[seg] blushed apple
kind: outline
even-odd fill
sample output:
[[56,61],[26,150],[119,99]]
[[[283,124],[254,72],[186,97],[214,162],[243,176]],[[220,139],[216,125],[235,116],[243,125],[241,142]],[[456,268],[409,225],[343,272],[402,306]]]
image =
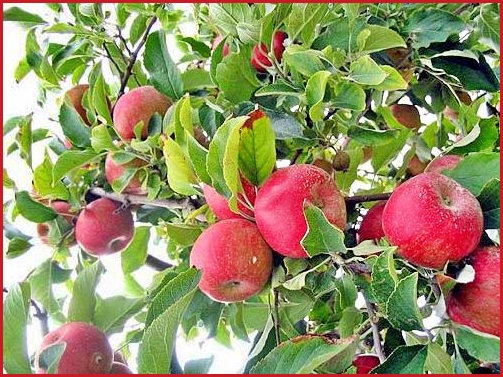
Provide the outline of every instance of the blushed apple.
[[36,353],[35,360],[35,366],[37,374],[45,374],[46,372],[40,364],[39,357],[43,350],[54,344],[65,343],[66,347],[60,359],[57,369],[57,374],[101,374],[106,373],[111,369],[113,358],[113,351],[105,334],[95,326],[87,323],[79,322],[69,322],[52,331],[45,335]]
[[439,156],[433,159],[425,168],[424,172],[435,172],[440,173],[444,170],[448,170],[452,169],[457,166],[457,164],[464,158],[459,155],[442,155],[444,156]]
[[[272,67],[272,62],[268,56],[269,50],[266,44],[262,42],[263,43],[258,44],[253,47],[251,59],[251,63],[255,68],[259,72],[266,72],[266,67]],[[276,31],[273,37],[273,42],[272,47],[273,53],[275,57],[278,62],[282,60],[283,53],[285,49],[284,42],[288,37],[286,33],[282,31]]]
[[360,226],[356,234],[357,244],[365,240],[373,240],[375,241],[386,236],[382,228],[382,215],[384,208],[386,204],[386,201],[379,201],[368,210],[361,221]]
[[193,246],[190,256],[190,265],[202,270],[202,275],[199,285],[200,290],[214,300],[221,302],[235,302],[244,300],[258,293],[264,288],[270,277],[272,270],[272,251],[265,241],[254,223],[245,219],[227,219],[218,222],[205,229]]
[[145,139],[148,134],[148,126],[151,118],[156,112],[163,117],[173,102],[166,96],[158,91],[152,86],[144,86],[133,89],[119,98],[113,110],[113,121],[115,130],[122,140],[128,141],[134,138],[134,132],[135,126],[142,121],[141,135],[141,139]]
[[241,180],[244,195],[240,193],[238,196],[238,209],[240,213],[236,213],[231,210],[227,199],[218,193],[214,188],[207,184],[203,184],[203,194],[208,205],[219,221],[220,220],[235,218],[243,218],[242,213],[246,219],[254,217],[253,207],[256,196],[256,187],[252,185],[249,181],[242,177]]
[[452,320],[458,323],[468,326],[477,330],[500,337],[500,246],[486,246],[478,248],[468,256],[467,261],[475,270],[475,276],[473,281],[466,284],[459,283],[450,291],[446,301],[447,313]]
[[396,188],[388,200],[382,215],[382,226],[387,239],[392,244],[397,246],[399,254],[412,263],[421,266],[434,269],[442,269],[447,262],[458,262],[475,249],[481,237],[483,230],[483,217],[481,208],[477,199],[465,188],[452,179],[439,173],[430,172],[420,174],[406,181]]
[[120,208],[122,204],[107,198],[99,198],[86,206],[81,212],[78,217],[75,228],[75,236],[78,243],[84,251],[91,255],[98,256],[119,252],[123,250],[128,246],[132,239],[134,234],[134,223],[132,214],[130,208]]
[[89,84],[79,84],[72,87],[72,88],[65,92],[65,95],[68,99],[83,121],[86,125],[90,126],[91,124],[87,116],[86,109],[82,106],[82,101],[85,94],[89,88]]
[[[114,161],[113,156],[113,152],[108,152],[105,161],[105,175],[107,180],[111,185],[116,179],[120,179],[125,173],[128,168],[139,168],[147,165],[147,162],[139,158],[135,158],[127,163],[121,164]],[[138,172],[135,175],[124,189],[123,193],[138,195],[146,195],[147,191],[141,187],[141,182],[138,176]]]
[[323,211],[328,221],[343,230],[346,225],[346,209],[344,199],[335,182],[327,172],[313,165],[301,164],[278,169],[264,182],[263,186],[259,188],[255,202],[255,217],[258,228],[269,245],[277,252],[285,256],[296,258],[307,258],[308,256],[301,244],[302,239],[308,230],[308,226],[304,213],[304,206],[310,204],[315,205]]

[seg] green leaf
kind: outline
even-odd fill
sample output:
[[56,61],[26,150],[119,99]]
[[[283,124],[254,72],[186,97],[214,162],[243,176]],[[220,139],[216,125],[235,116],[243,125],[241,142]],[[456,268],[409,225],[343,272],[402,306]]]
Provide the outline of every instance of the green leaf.
[[256,91],[254,95],[257,97],[266,96],[278,96],[282,95],[286,96],[301,97],[301,90],[293,86],[292,85],[281,80],[279,80],[273,83],[262,87]]
[[452,148],[453,153],[463,155],[473,152],[484,151],[492,151],[499,137],[499,123],[493,118],[479,120],[481,121],[473,127],[469,134],[459,141],[455,143],[449,148],[446,149],[446,152]]
[[246,22],[253,21],[252,9],[246,3],[223,3],[219,4],[215,3],[209,3],[209,15],[210,19],[214,20],[219,29],[223,35],[230,35],[237,36],[237,26],[239,22]]
[[102,74],[100,73],[97,78],[92,88],[92,99],[94,107],[99,115],[102,119],[106,125],[112,125],[113,121],[110,112],[110,103],[107,96],[107,85]]
[[25,282],[18,283],[10,287],[8,294],[4,297],[3,308],[3,366],[5,371],[10,374],[32,374],[27,347],[27,328],[30,302],[30,285]]
[[12,7],[7,9],[3,13],[3,21],[10,21],[19,23],[22,27],[30,28],[37,25],[46,24],[45,20],[36,14],[30,13],[18,7]]
[[215,77],[219,87],[223,92],[226,98],[230,101],[236,104],[250,99],[252,94],[260,85],[260,83],[256,77],[256,71],[251,65],[250,60],[245,56],[250,56],[243,52],[239,54],[231,53],[224,58],[221,63],[216,66]]
[[29,167],[33,166],[32,165],[32,145],[33,141],[32,128],[32,114],[28,115],[30,116],[23,117],[19,124],[19,128],[18,132],[16,136],[16,140],[18,143],[20,151],[20,155],[23,160],[25,160]]
[[191,164],[200,181],[207,184],[211,184],[211,178],[206,168],[206,164],[208,152],[208,150],[203,146],[187,131],[185,135],[187,142],[187,149]]
[[188,92],[192,92],[216,87],[212,80],[209,72],[205,70],[201,69],[189,69],[181,73],[181,77],[183,85],[184,91]]
[[326,86],[331,75],[331,73],[327,71],[317,71],[314,75],[310,77],[307,83],[306,88],[305,94],[308,106],[310,106],[309,112],[310,116],[313,121],[322,121],[325,115],[324,112],[323,99],[325,95]]
[[464,187],[468,189],[473,195],[478,196],[480,195],[484,186],[491,180],[500,178],[500,153],[483,152],[478,153],[473,153],[464,157],[454,169],[444,171],[444,174],[451,177]]
[[315,73],[324,69],[324,66],[319,56],[321,52],[313,50],[306,50],[305,47],[298,45],[291,45],[286,48],[283,55],[283,60],[285,64],[296,70],[301,74],[305,76],[310,77],[315,74]]
[[483,212],[484,218],[484,229],[499,229],[500,221],[500,181],[497,179],[493,179],[488,181],[477,198],[481,206]]
[[197,288],[193,288],[190,292],[181,292],[180,298],[154,319],[148,328],[144,332],[139,348],[137,361],[138,365],[138,372],[142,374],[148,373],[155,374],[165,374],[170,372],[171,358],[174,347],[177,331],[180,321]]
[[134,236],[129,246],[125,250],[121,252],[121,264],[124,274],[129,274],[138,269],[144,265],[147,257],[148,247],[150,236],[150,226],[140,226],[135,228],[134,232]]
[[350,73],[348,77],[351,80],[357,83],[365,85],[379,85],[385,80],[388,75],[369,55],[365,55],[350,64]]
[[387,49],[398,47],[407,47],[405,42],[401,36],[395,31],[385,27],[376,25],[366,25],[364,30],[370,31],[370,34],[368,38],[366,38],[365,42],[360,52],[363,52],[367,54]]
[[382,364],[373,369],[370,373],[373,374],[423,374],[428,353],[428,347],[423,345],[415,345],[413,346],[400,346],[396,348]]
[[105,269],[99,260],[88,267],[80,271],[74,283],[72,294],[68,310],[68,319],[71,321],[92,322],[94,316],[96,303],[96,294],[95,292],[101,276],[104,273]]
[[500,359],[500,338],[492,335],[481,332],[466,326],[456,325],[455,330],[457,344],[475,358],[487,362],[499,363]]
[[207,374],[213,363],[214,357],[214,355],[211,355],[210,357],[198,359],[190,360],[185,363],[184,368],[184,374]]
[[387,91],[404,90],[408,88],[408,84],[403,78],[399,72],[394,68],[390,66],[386,65],[381,65],[380,67],[387,75],[384,81],[374,87],[374,89],[382,91]]
[[304,214],[308,225],[308,229],[301,241],[301,244],[310,257],[320,254],[346,253],[346,249],[344,243],[344,232],[329,222],[322,210],[314,205],[308,205],[304,207]]
[[417,305],[417,291],[418,273],[415,272],[410,275],[400,280],[387,301],[386,308],[387,308],[386,315],[389,322],[397,329],[408,331],[415,330],[423,330],[421,314]]
[[197,183],[197,179],[188,158],[185,154],[181,146],[177,142],[170,138],[166,138],[164,141],[163,152],[165,158],[168,171],[168,182],[171,189],[176,192],[185,195],[191,195],[198,194],[194,187]]
[[66,348],[66,342],[62,342],[58,343],[54,343],[50,345],[42,351],[38,357],[38,362],[41,369],[45,370],[45,374],[57,374],[57,369],[61,358]]
[[165,230],[169,238],[179,245],[185,247],[193,245],[197,238],[198,238],[202,231],[200,227],[195,225],[176,223],[165,223]]
[[363,145],[382,146],[396,139],[400,131],[394,129],[382,130],[371,129],[367,128],[362,125],[355,125],[348,128],[347,135],[359,143]]
[[78,147],[82,148],[86,148],[91,146],[91,131],[89,127],[82,121],[82,119],[73,106],[63,103],[60,109],[59,116],[59,120],[64,134],[70,141],[72,145]]
[[311,373],[319,366],[342,352],[354,342],[354,336],[349,338],[333,340],[317,335],[304,335],[284,342],[274,349],[250,370],[250,374],[304,374]]
[[93,319],[93,323],[107,335],[124,331],[124,325],[130,318],[138,313],[145,305],[145,300],[142,298],[129,298],[122,296],[112,296],[104,299],[98,298]]
[[282,111],[276,111],[268,109],[264,109],[270,119],[272,124],[273,129],[277,140],[282,140],[294,138],[303,138],[302,126],[299,122],[298,119],[289,114]]
[[452,363],[449,354],[438,344],[433,342],[429,342],[427,347],[428,347],[427,357],[425,364],[425,370],[433,374],[454,374]]
[[78,150],[69,150],[60,155],[58,159],[54,165],[53,172],[53,184],[55,184],[68,173],[74,169],[88,164],[92,162],[97,159],[100,155],[95,152],[91,150],[86,150],[82,151]]
[[17,257],[23,254],[30,249],[34,245],[24,238],[16,237],[14,237],[9,241],[7,250],[5,256],[5,257],[9,259]]
[[390,295],[395,291],[395,287],[398,283],[398,279],[393,258],[393,254],[394,248],[390,248],[380,254],[372,267],[372,271],[371,288],[372,292],[383,312],[386,313],[386,304]]
[[114,151],[119,149],[114,143],[112,137],[108,131],[108,127],[102,124],[93,127],[91,133],[91,145],[95,152],[99,153],[105,150],[110,150]]
[[183,85],[180,71],[170,56],[166,42],[166,37],[164,31],[160,30],[150,34],[147,39],[145,46],[144,60],[144,64],[151,77],[150,79],[155,88],[172,99],[178,99],[182,97],[183,93]]
[[37,223],[43,223],[55,219],[57,215],[55,211],[51,208],[46,206],[39,202],[33,200],[27,191],[20,191],[15,193],[16,207],[19,213],[25,218],[30,221]]
[[487,5],[482,5],[480,8],[480,12],[479,16],[475,18],[476,24],[476,29],[480,32],[479,41],[484,44],[485,44],[491,48],[499,55],[500,53],[500,17],[499,13],[493,12],[489,9],[491,8]]
[[68,190],[65,185],[61,181],[57,181],[53,183],[53,165],[50,159],[48,154],[46,153],[43,161],[40,165],[35,168],[33,176],[33,184],[35,189],[37,193],[43,197],[55,199],[69,200],[69,194]]
[[355,329],[359,326],[363,318],[362,313],[358,309],[353,306],[349,306],[345,308],[342,313],[342,316],[339,322],[339,326],[340,336],[343,338],[347,337],[353,334]]
[[316,30],[329,10],[329,4],[325,3],[294,3],[285,22],[290,38],[294,39],[300,36],[305,46],[310,46],[316,34]]
[[339,108],[352,110],[357,111],[363,111],[365,108],[365,93],[361,86],[356,84],[350,83],[339,83],[334,86],[334,94],[331,100],[331,104],[335,107]]
[[260,110],[256,110],[249,114],[250,118],[241,126],[240,133],[239,153],[238,154],[240,171],[243,173],[246,179],[256,186],[260,186],[270,175],[275,167],[276,159],[275,137],[270,119]]
[[320,263],[312,268],[296,275],[282,284],[284,288],[285,288],[292,291],[297,291],[301,289],[305,286],[305,280],[307,275],[312,272],[316,270],[327,262],[327,260],[325,260]]
[[403,32],[408,33],[412,38],[413,44],[415,48],[427,47],[434,42],[442,42],[446,41],[448,37],[454,34],[458,34],[460,30],[463,30],[466,26],[462,19],[455,15],[446,11],[429,7],[428,9],[419,9],[408,16],[406,22]]

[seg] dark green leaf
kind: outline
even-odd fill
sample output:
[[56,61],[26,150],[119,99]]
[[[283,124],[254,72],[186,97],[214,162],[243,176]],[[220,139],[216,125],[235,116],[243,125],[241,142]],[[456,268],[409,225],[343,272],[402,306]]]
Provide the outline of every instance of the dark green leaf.
[[121,264],[124,274],[129,274],[138,269],[144,265],[147,257],[148,247],[150,236],[150,227],[146,226],[135,227],[134,235],[133,239],[126,249],[121,252]]
[[13,374],[32,374],[27,347],[27,328],[30,303],[30,285],[25,282],[10,286],[8,294],[4,297],[3,306],[3,366],[6,373]]
[[54,343],[50,345],[42,351],[38,357],[38,363],[40,368],[44,370],[46,374],[56,374],[59,363],[62,356],[66,348],[66,342],[60,342],[58,343]]
[[214,359],[214,358],[213,354],[212,356],[206,358],[191,360],[187,361],[184,366],[184,374],[207,374],[209,370],[210,369]]
[[428,352],[428,347],[423,345],[415,345],[413,346],[400,346],[388,357],[384,363],[378,366],[371,371],[372,374],[423,374],[424,372],[425,364]]
[[400,131],[392,129],[386,130],[378,130],[366,128],[360,125],[351,126],[348,130],[348,136],[363,145],[381,146],[393,140],[398,136],[399,132]]
[[386,304],[390,295],[395,291],[395,287],[398,283],[398,278],[393,259],[393,248],[389,248],[380,254],[372,267],[372,274],[371,287],[373,295],[378,301],[378,303],[384,313],[386,312]]
[[27,191],[20,191],[15,194],[16,202],[16,207],[20,214],[25,218],[30,221],[37,223],[41,223],[49,221],[55,219],[57,215],[52,208],[46,206],[32,199]]
[[422,330],[422,318],[417,305],[417,291],[418,273],[416,272],[399,281],[389,298],[386,305],[387,309],[387,319],[395,328],[407,331],[416,330]]
[[475,358],[487,362],[499,363],[500,359],[500,338],[489,334],[483,333],[468,327],[460,325],[456,325],[455,331],[457,344]]
[[183,93],[183,85],[180,71],[170,56],[166,42],[166,37],[164,31],[157,31],[150,34],[147,39],[145,46],[144,60],[144,64],[151,77],[150,78],[155,88],[169,97],[173,99],[178,99],[182,97]]
[[272,126],[277,140],[282,140],[294,138],[303,138],[302,126],[296,118],[289,114],[284,112],[267,109],[265,111],[271,120]]
[[454,143],[452,151],[456,154],[464,155],[471,152],[486,151],[494,150],[493,149],[499,138],[499,123],[493,118],[489,118],[480,120],[479,124],[476,124],[469,134],[464,137],[461,141]]
[[72,294],[68,310],[68,318],[70,321],[91,322],[94,316],[96,303],[96,288],[99,282],[101,275],[106,270],[99,260],[97,261],[90,266],[80,271],[74,283]]

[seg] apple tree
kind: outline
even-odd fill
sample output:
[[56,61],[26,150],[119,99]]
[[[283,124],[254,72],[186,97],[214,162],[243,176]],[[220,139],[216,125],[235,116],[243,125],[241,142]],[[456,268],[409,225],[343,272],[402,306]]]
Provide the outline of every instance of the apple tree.
[[[50,17],[15,6],[4,9],[4,22],[17,22],[26,33],[25,53],[14,73],[18,83],[30,75],[38,77],[38,106],[4,121],[4,227],[4,268],[26,269],[23,281],[4,281],[4,369],[7,373],[62,372],[70,365],[99,364],[111,373],[109,345],[98,358],[75,362],[69,352],[83,356],[94,343],[75,342],[70,333],[41,347],[32,343],[32,330],[40,320],[44,334],[81,321],[118,340],[112,345],[118,370],[128,364],[139,373],[206,373],[212,362],[195,354],[190,362],[180,366],[175,346],[177,338],[212,340],[227,344],[232,337],[248,342],[250,350],[242,373],[499,373],[500,270],[499,243],[500,200],[499,84],[499,4],[290,3],[274,4],[235,3],[47,4]],[[116,265],[124,288],[108,296],[101,293],[110,264]],[[31,174],[29,186],[16,181],[14,157],[20,158]],[[20,261],[28,257],[42,260],[35,269],[27,269]],[[41,122],[33,113],[45,115]]]

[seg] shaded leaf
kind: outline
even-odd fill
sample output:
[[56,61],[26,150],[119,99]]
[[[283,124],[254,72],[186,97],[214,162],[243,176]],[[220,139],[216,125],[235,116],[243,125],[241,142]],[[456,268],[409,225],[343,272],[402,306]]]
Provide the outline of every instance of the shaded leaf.
[[57,215],[55,211],[51,208],[44,205],[43,204],[32,199],[30,195],[27,191],[20,191],[15,193],[16,207],[20,214],[25,218],[30,221],[37,223],[41,223],[49,221],[55,219]]
[[428,347],[423,345],[415,345],[413,346],[400,346],[395,349],[382,364],[373,369],[370,373],[373,374],[423,374],[428,353]]

